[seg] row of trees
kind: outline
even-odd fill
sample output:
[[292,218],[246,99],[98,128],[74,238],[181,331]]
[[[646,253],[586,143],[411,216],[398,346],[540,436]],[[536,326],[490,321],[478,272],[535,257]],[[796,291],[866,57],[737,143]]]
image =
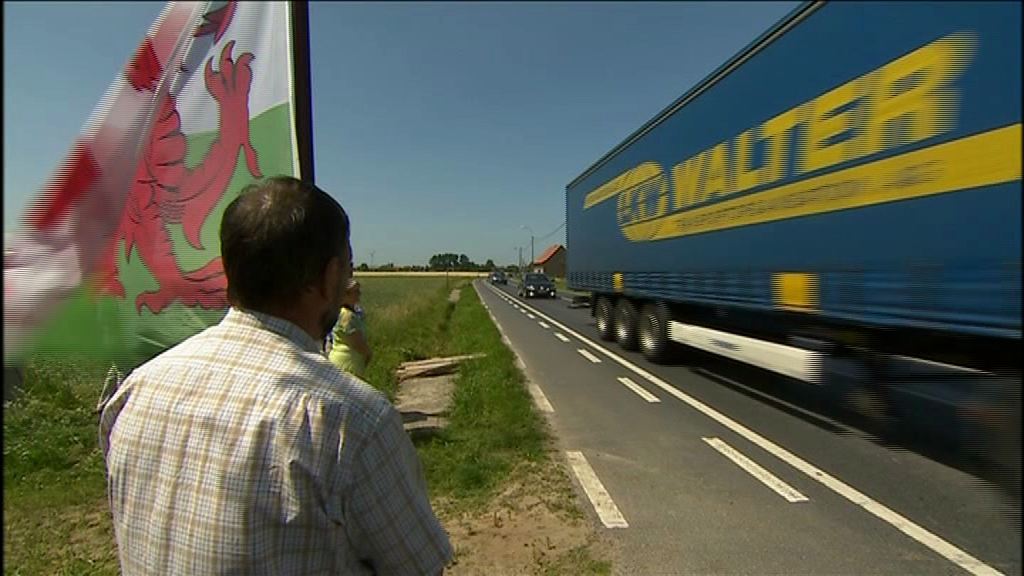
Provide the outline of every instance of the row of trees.
[[393,263],[389,263],[372,267],[364,262],[357,266],[356,270],[363,272],[370,271],[376,271],[391,272],[395,271],[414,272],[428,271],[428,267],[415,265],[409,266],[396,265]]
[[463,254],[447,253],[434,254],[430,259],[428,266],[430,270],[441,270],[462,271],[466,272],[475,271],[489,271],[495,268],[493,260],[489,259],[483,264],[478,264],[469,259],[467,255]]
[[[442,253],[431,256],[427,266],[414,265],[404,266],[397,266],[393,263],[372,267],[364,262],[358,265],[357,270],[362,271],[410,271],[414,272],[423,271],[442,271],[446,270],[464,272],[488,272],[498,268],[491,258],[483,264],[474,263],[466,254]],[[510,272],[515,270],[515,266],[509,266],[504,268]]]

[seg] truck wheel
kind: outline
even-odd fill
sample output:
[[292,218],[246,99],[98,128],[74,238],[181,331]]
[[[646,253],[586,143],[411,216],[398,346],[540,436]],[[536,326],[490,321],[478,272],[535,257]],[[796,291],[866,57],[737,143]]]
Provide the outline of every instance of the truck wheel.
[[662,363],[667,361],[672,347],[672,342],[669,338],[670,311],[664,303],[647,303],[643,308],[639,320],[639,347],[645,358],[654,363]]
[[637,349],[638,344],[637,313],[634,305],[627,298],[621,298],[616,306],[615,313],[615,335],[617,343],[625,350],[632,351]]
[[613,316],[612,311],[612,304],[609,298],[602,296],[597,299],[597,304],[595,308],[595,316],[598,335],[601,340],[608,341],[614,340]]

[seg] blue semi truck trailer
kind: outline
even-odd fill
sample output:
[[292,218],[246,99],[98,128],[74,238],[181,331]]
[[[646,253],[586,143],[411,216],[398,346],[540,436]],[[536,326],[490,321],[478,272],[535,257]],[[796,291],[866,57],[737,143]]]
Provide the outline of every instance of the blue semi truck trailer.
[[589,293],[598,336],[659,362],[678,344],[724,356],[818,386],[867,413],[908,416],[907,394],[937,401],[926,418],[946,429],[987,431],[1011,441],[1019,471],[1021,292],[1021,10],[1020,2],[811,2],[803,4],[595,163],[566,188],[568,288]]

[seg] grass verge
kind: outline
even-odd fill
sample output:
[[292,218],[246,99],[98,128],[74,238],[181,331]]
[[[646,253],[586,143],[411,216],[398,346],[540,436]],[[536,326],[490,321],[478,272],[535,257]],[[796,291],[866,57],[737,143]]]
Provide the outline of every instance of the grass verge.
[[17,399],[4,405],[4,575],[112,575],[118,572],[116,549],[105,496],[104,464],[97,446],[97,417],[94,412],[105,371],[87,361],[74,359],[58,360],[32,361],[25,367],[23,390]]
[[515,365],[514,355],[501,340],[501,336],[472,287],[467,286],[462,291],[458,305],[454,306],[443,338],[445,355],[484,353],[484,357],[462,363],[457,375],[452,408],[449,415],[449,426],[438,435],[419,446],[429,485],[436,495],[457,498],[468,503],[483,503],[519,462],[544,460],[549,438],[542,419],[534,409],[521,372]]
[[394,401],[398,383],[394,372],[402,362],[430,358],[443,353],[444,343],[440,336],[445,331],[450,312],[447,300],[449,290],[466,281],[436,277],[368,277],[360,279],[363,295],[363,305],[367,314],[368,341],[374,357],[366,372],[366,380],[387,394],[390,400]]
[[[360,277],[368,319],[368,336],[375,355],[366,379],[394,400],[398,386],[394,371],[402,362],[442,355],[484,352],[486,357],[464,363],[457,376],[456,390],[447,430],[418,447],[438,511],[479,511],[504,495],[507,507],[528,497],[508,485],[541,487],[546,507],[574,522],[581,520],[567,476],[550,457],[550,437],[523,384],[523,375],[468,280],[437,277]],[[105,494],[104,464],[97,446],[96,404],[106,369],[82,359],[31,361],[25,368],[23,390],[14,401],[4,404],[4,575],[106,576],[118,574],[117,552]],[[541,574],[608,574],[608,563],[592,558],[589,545],[574,547],[557,556],[536,562],[529,571]],[[446,300],[451,288],[462,287],[460,303],[452,305]]]
[[[4,405],[4,575],[104,576],[118,574],[117,552],[106,498],[104,464],[97,445],[98,417],[95,410],[106,369],[81,358],[58,359],[50,358],[30,360],[24,371],[23,388],[14,400]],[[456,281],[438,277],[361,278],[368,317],[369,338],[376,356],[366,378],[393,398],[397,387],[393,371],[402,361],[431,357],[441,352],[442,343],[437,337],[447,324],[446,296]]]

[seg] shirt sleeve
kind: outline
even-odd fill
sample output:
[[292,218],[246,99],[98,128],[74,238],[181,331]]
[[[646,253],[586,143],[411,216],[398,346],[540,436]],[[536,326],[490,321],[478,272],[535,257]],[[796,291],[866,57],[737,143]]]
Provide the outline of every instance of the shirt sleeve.
[[355,457],[351,495],[345,514],[350,540],[361,560],[370,565],[378,576],[403,575],[437,575],[452,560],[453,554],[448,537],[432,510],[421,463],[397,411],[388,404],[375,430]]
[[338,340],[343,339],[344,336],[350,335],[360,330],[360,326],[357,318],[349,309],[343,309],[339,315],[339,319],[334,329],[335,339]]
[[130,376],[126,380],[118,382],[113,390],[104,390],[98,405],[98,410],[100,411],[98,440],[104,459],[109,454],[110,446],[110,437],[117,419],[128,400],[134,378]]

